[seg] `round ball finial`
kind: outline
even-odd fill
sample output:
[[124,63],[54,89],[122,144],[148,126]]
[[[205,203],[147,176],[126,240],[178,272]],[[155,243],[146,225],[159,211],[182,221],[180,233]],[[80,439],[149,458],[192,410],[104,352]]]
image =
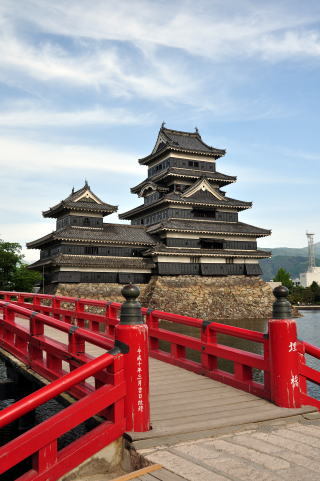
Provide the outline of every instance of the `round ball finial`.
[[289,292],[288,288],[282,285],[275,287],[273,291],[274,296],[278,299],[288,297],[289,293]]
[[287,298],[289,294],[289,290],[285,286],[281,285],[276,287],[273,291],[274,296],[276,297],[276,300],[273,304],[273,319],[288,319],[292,318],[292,306]]
[[143,323],[141,312],[141,305],[137,298],[140,294],[140,290],[137,286],[132,284],[128,284],[123,287],[121,292],[126,301],[122,304],[120,312],[120,324],[132,325],[139,324]]
[[140,294],[140,290],[137,286],[132,284],[128,284],[123,287],[121,293],[126,300],[129,301],[135,300]]

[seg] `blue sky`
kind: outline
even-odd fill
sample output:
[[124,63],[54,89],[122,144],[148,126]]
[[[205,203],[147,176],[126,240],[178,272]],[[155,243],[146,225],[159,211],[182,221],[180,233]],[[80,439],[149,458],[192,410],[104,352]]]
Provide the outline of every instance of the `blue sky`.
[[[0,0],[0,197],[1,213],[0,238],[24,244],[54,230],[54,221],[43,219],[40,213],[67,196],[73,187],[80,188],[87,178],[93,191],[107,202],[119,206],[119,213],[138,205],[141,201],[128,190],[146,177],[146,168],[138,164],[137,159],[150,153],[163,120],[168,128],[191,131],[197,126],[205,142],[218,148],[227,148],[227,155],[216,164],[220,172],[238,176],[238,182],[226,188],[228,196],[253,202],[253,208],[240,214],[240,220],[273,230],[272,237],[260,241],[260,247],[306,246],[305,230],[314,232],[318,241],[320,233],[319,145],[320,25],[320,1],[197,0],[120,1],[106,0]],[[38,258],[38,251],[25,251],[28,262]],[[112,215],[104,220],[117,221],[117,215]]]

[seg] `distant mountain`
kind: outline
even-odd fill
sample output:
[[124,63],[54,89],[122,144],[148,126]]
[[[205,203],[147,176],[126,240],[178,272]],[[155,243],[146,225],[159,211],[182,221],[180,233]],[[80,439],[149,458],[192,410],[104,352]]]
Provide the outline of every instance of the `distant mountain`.
[[[282,247],[280,248],[264,248],[263,250],[272,252],[272,257],[269,259],[264,259],[260,261],[260,265],[263,272],[262,278],[267,281],[269,281],[274,278],[279,268],[283,268],[288,271],[293,279],[299,277],[300,273],[305,272],[308,266],[308,247],[300,248],[292,248]],[[315,244],[316,265],[320,267],[320,242]]]
[[[263,248],[263,250],[270,251],[271,251],[274,256],[295,256],[308,257],[308,247],[300,248],[293,248],[281,247],[279,248]],[[318,242],[314,244],[316,257],[320,257],[320,242]]]

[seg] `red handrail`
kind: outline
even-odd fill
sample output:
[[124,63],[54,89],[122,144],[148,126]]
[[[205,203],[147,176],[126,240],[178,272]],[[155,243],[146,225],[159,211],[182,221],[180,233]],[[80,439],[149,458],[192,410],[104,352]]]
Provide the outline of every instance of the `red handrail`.
[[[150,348],[150,356],[213,378],[268,399],[272,399],[279,405],[288,400],[280,401],[285,396],[286,388],[283,396],[277,394],[277,383],[273,381],[272,390],[270,384],[271,369],[282,369],[283,362],[271,361],[269,349],[273,348],[273,359],[278,347],[273,346],[267,335],[259,332],[213,322],[205,322],[201,319],[165,312],[155,309],[141,308],[149,328]],[[43,294],[23,293],[0,291],[0,295],[7,300],[15,298],[14,304],[27,306],[40,311],[64,319],[69,326],[72,319],[79,327],[79,335],[83,335],[81,329],[86,321],[90,322],[85,332],[97,333],[99,325],[106,325],[106,338],[113,339],[114,329],[118,322],[119,303],[59,296],[52,296]],[[320,383],[320,375],[318,371],[305,364],[304,353],[320,359],[320,349],[306,342],[298,342],[294,335],[289,344],[299,344],[299,361],[297,365],[297,372],[300,379],[301,403],[315,405],[320,409],[320,401],[312,398],[307,394],[307,387],[306,380],[310,380],[316,383]],[[217,343],[217,334],[222,334],[248,340],[262,345],[264,354],[256,354]],[[199,338],[169,330],[159,321],[167,321],[173,324],[199,328]],[[218,358],[232,361],[234,368],[233,374],[218,367]],[[264,372],[264,382],[258,382],[253,379],[252,369],[257,369]],[[188,350],[198,352],[200,356],[200,361],[189,359]],[[170,343],[170,353],[161,347],[161,340]],[[296,384],[296,374],[289,379],[290,386]],[[100,313],[88,312],[92,308],[100,308]],[[285,349],[287,353],[289,348],[285,342],[281,348]],[[296,395],[293,405],[300,403]],[[32,304],[25,301],[32,298]],[[45,306],[43,302],[51,304]],[[279,336],[273,336],[274,340]]]
[[[213,378],[270,400],[268,344],[262,333],[232,326],[224,325],[216,322],[206,323],[202,319],[150,309],[142,308],[142,314],[144,315],[149,328],[150,348],[150,355],[155,358]],[[109,340],[114,336],[114,328],[118,321],[116,314],[120,307],[120,303],[107,302],[99,300],[81,299],[59,296],[53,296],[41,294],[20,293],[0,291],[0,295],[9,300],[15,297],[15,304],[31,307],[35,310],[43,311],[56,317],[62,317],[69,325],[71,320],[78,325],[83,326],[85,320],[89,320],[88,330],[97,332],[97,326],[92,324],[97,322],[106,326]],[[260,343],[263,347],[264,353],[261,355],[226,346],[217,342],[217,334],[224,334]],[[163,325],[159,325],[160,320],[168,321],[174,324],[198,328],[200,332],[200,339],[168,330]],[[232,361],[234,365],[234,373],[228,372],[218,367],[218,358]],[[264,371],[264,379],[262,383],[253,379],[253,369]],[[188,358],[187,349],[200,353],[200,362]],[[163,339],[171,344],[170,353],[162,349],[160,343]],[[88,312],[91,307],[103,309],[104,315]],[[74,305],[72,309],[67,307],[61,310],[61,303]],[[52,305],[45,305],[41,304],[42,299],[48,301]],[[32,304],[25,301],[32,298]]]
[[34,393],[31,394],[16,402],[12,405],[4,409],[0,413],[0,428],[1,428],[17,419],[28,412],[60,394],[67,391],[71,386],[75,385],[110,365],[114,361],[114,357],[111,353],[106,353],[69,373],[45,386]]
[[[60,320],[58,320],[43,314],[35,312],[37,311],[32,312],[28,309],[14,304],[9,304],[5,302],[0,300],[0,308],[14,308],[14,312],[28,318],[32,315],[32,320],[54,328],[58,330],[66,333],[70,333],[70,324]],[[77,327],[76,332],[77,336],[82,339],[91,343],[99,347],[106,348],[106,346],[113,347],[113,339],[109,339],[104,336],[80,327]]]
[[[144,366],[143,374],[139,375],[143,388],[132,382],[132,373],[137,374],[138,364],[137,353],[144,358],[148,357],[147,345],[137,333],[147,326],[118,326],[117,338],[120,344],[134,354],[128,363],[128,354],[120,354],[120,348],[94,359],[85,352],[85,341],[105,349],[114,345],[114,340],[103,335],[46,315],[6,301],[0,301],[0,310],[3,314],[0,324],[0,346],[28,364],[34,370],[53,382],[3,410],[0,414],[0,427],[5,426],[63,392],[68,391],[76,397],[82,399],[0,448],[0,473],[9,469],[30,455],[33,459],[33,468],[20,478],[21,481],[43,481],[49,479],[55,480],[123,434],[127,430],[145,431],[149,429],[148,374]],[[96,414],[107,418],[103,423],[62,450],[58,450],[57,438]],[[45,325],[68,334],[68,345],[49,338],[44,332]],[[85,385],[81,382],[92,375],[95,379],[95,386]],[[71,372],[63,376],[62,361],[69,363]],[[137,392],[143,400],[143,413],[138,413]],[[29,327],[21,325],[21,318],[27,319]],[[139,360],[139,371],[142,364]],[[43,350],[47,354],[43,358]],[[113,369],[106,370],[107,366]]]

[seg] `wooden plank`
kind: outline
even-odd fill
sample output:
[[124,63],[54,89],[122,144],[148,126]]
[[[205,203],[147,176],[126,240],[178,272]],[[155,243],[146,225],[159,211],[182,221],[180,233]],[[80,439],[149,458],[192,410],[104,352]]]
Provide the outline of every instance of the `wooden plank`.
[[141,477],[141,481],[158,481],[157,478],[154,477],[153,473],[149,474],[146,474]]
[[156,480],[163,481],[185,481],[185,478],[183,478],[180,476],[164,468],[152,474],[155,479],[154,481],[158,481]]
[[[208,419],[215,414],[222,412],[226,414],[241,409],[250,409],[266,405],[264,401],[259,399],[253,400],[247,400],[240,402],[237,400],[231,403],[223,403],[223,401],[220,405],[212,406],[207,406],[200,409],[198,411],[197,419],[208,418]],[[177,421],[181,418],[185,418],[194,417],[194,407],[188,410],[184,410],[169,412],[164,408],[160,413],[153,415],[153,421],[158,421],[160,422],[169,420],[173,420]]]
[[132,479],[135,479],[144,475],[148,473],[152,473],[153,472],[161,469],[163,465],[158,464],[154,464],[154,465],[147,466],[143,468],[130,473],[128,473],[119,477],[112,479],[112,481],[128,481]]
[[[240,395],[230,397],[230,394],[223,393],[219,395],[215,395],[211,394],[206,396],[201,396],[200,400],[199,396],[188,396],[187,400],[185,398],[179,403],[175,402],[171,403],[169,399],[166,404],[166,408],[167,412],[172,412],[190,409],[194,409],[193,402],[197,402],[198,409],[201,410],[207,407],[211,407],[218,406],[224,403],[224,405],[247,401],[256,400],[252,395],[240,392]],[[154,412],[162,412],[163,403],[156,404],[152,398],[152,404]]]

